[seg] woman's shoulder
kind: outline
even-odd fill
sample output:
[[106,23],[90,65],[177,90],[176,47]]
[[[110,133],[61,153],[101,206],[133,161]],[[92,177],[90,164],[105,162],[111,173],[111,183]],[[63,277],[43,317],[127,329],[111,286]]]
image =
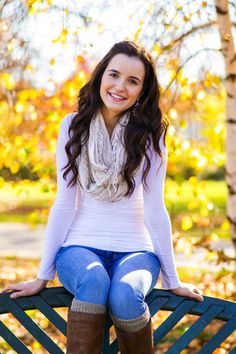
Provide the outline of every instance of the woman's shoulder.
[[70,124],[72,120],[77,113],[78,112],[71,112],[73,113],[69,113],[65,115],[61,121],[61,126],[64,127],[68,127]]
[[70,113],[64,116],[60,123],[60,135],[65,137],[66,140],[69,140],[69,129],[71,122],[73,118],[77,113],[78,112],[72,112],[74,113]]
[[70,113],[64,116],[60,123],[60,129],[61,133],[63,133],[67,136],[68,136],[69,130],[70,125],[73,118],[77,113],[78,112],[72,112],[74,113]]

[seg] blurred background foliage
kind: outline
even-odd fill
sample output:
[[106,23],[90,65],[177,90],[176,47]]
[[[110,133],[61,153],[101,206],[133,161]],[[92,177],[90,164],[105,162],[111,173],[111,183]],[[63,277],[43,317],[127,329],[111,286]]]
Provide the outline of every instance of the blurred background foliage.
[[[27,222],[34,226],[39,223],[45,223],[56,192],[56,178],[55,151],[60,122],[65,115],[77,109],[77,96],[80,88],[84,85],[95,65],[115,41],[126,39],[134,40],[145,46],[155,58],[161,90],[161,110],[170,122],[167,139],[169,158],[166,186],[166,204],[171,217],[175,250],[190,257],[199,247],[207,250],[206,261],[222,265],[221,271],[211,274],[206,271],[195,273],[190,269],[181,269],[181,280],[195,281],[206,294],[235,300],[235,275],[233,268],[235,258],[232,252],[225,254],[224,249],[214,248],[216,242],[230,239],[229,224],[226,215],[227,190],[224,177],[226,132],[225,123],[226,90],[224,85],[223,58],[219,44],[214,1],[141,1],[98,1],[94,4],[88,1],[66,3],[59,0],[11,0],[0,3],[0,38],[1,42],[0,77],[0,182],[1,189],[0,222]],[[16,264],[10,259],[4,259],[1,277],[1,285],[13,280],[20,281],[29,276],[22,260]],[[45,18],[52,22],[52,27],[48,27],[44,38],[34,40]],[[232,31],[235,36],[236,11],[234,2],[228,1],[232,23]],[[11,267],[24,270],[12,278]],[[68,72],[61,81],[57,75],[63,69],[65,73],[68,65]],[[122,23],[122,13],[126,15],[130,28]],[[222,350],[214,353],[227,353],[227,342]]]

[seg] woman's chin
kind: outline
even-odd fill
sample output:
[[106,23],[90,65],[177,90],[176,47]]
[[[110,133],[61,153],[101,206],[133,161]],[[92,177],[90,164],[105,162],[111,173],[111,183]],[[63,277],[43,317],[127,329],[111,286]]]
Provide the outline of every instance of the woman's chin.
[[105,110],[108,111],[113,112],[117,114],[122,113],[120,112],[126,111],[129,107],[128,108],[125,104],[125,106],[111,105],[104,105]]

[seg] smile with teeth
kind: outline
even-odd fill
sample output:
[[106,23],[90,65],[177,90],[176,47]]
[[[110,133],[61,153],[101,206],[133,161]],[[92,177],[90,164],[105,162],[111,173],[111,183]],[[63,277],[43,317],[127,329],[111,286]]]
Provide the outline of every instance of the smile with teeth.
[[114,99],[116,101],[126,100],[127,99],[123,97],[113,93],[108,92],[108,93],[110,96],[110,98],[111,96],[113,100]]

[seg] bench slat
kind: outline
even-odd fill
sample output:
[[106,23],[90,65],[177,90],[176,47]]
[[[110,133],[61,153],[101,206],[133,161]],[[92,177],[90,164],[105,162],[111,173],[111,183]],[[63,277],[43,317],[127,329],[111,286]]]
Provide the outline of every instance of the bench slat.
[[57,294],[56,297],[60,300],[61,304],[61,306],[65,306],[69,308],[70,308],[73,297],[72,294],[68,295],[62,294]]
[[38,342],[42,344],[43,347],[49,351],[49,353],[62,354],[63,354],[63,352],[48,336],[27,314],[14,302],[9,299],[6,299],[4,305],[8,310],[8,312],[12,313],[15,318],[25,327]]
[[236,315],[233,317],[226,323],[222,327],[218,332],[218,333],[214,335],[204,347],[200,350],[198,354],[208,354],[210,350],[211,351],[215,350],[235,329],[236,319]]
[[18,353],[27,354],[31,354],[31,351],[26,347],[24,343],[15,336],[5,325],[5,324],[0,321],[0,334],[3,339]]
[[223,310],[223,308],[222,307],[214,305],[213,305],[187,330],[176,342],[166,353],[171,354],[175,354],[181,352],[193,339],[197,337],[200,332]]
[[32,303],[44,314],[44,316],[50,320],[50,322],[54,324],[56,328],[60,330],[63,335],[64,333],[65,337],[67,333],[67,325],[65,320],[52,308],[48,305],[48,304],[42,297],[38,296],[32,296],[31,299]]
[[172,312],[169,316],[159,327],[154,333],[154,340],[155,342],[159,342],[178,322],[196,305],[194,301],[188,300],[186,300],[177,308]]
[[154,298],[151,302],[147,301],[146,302],[148,303],[151,316],[153,316],[163,307],[168,303],[170,299],[167,297],[162,297],[158,298]]

